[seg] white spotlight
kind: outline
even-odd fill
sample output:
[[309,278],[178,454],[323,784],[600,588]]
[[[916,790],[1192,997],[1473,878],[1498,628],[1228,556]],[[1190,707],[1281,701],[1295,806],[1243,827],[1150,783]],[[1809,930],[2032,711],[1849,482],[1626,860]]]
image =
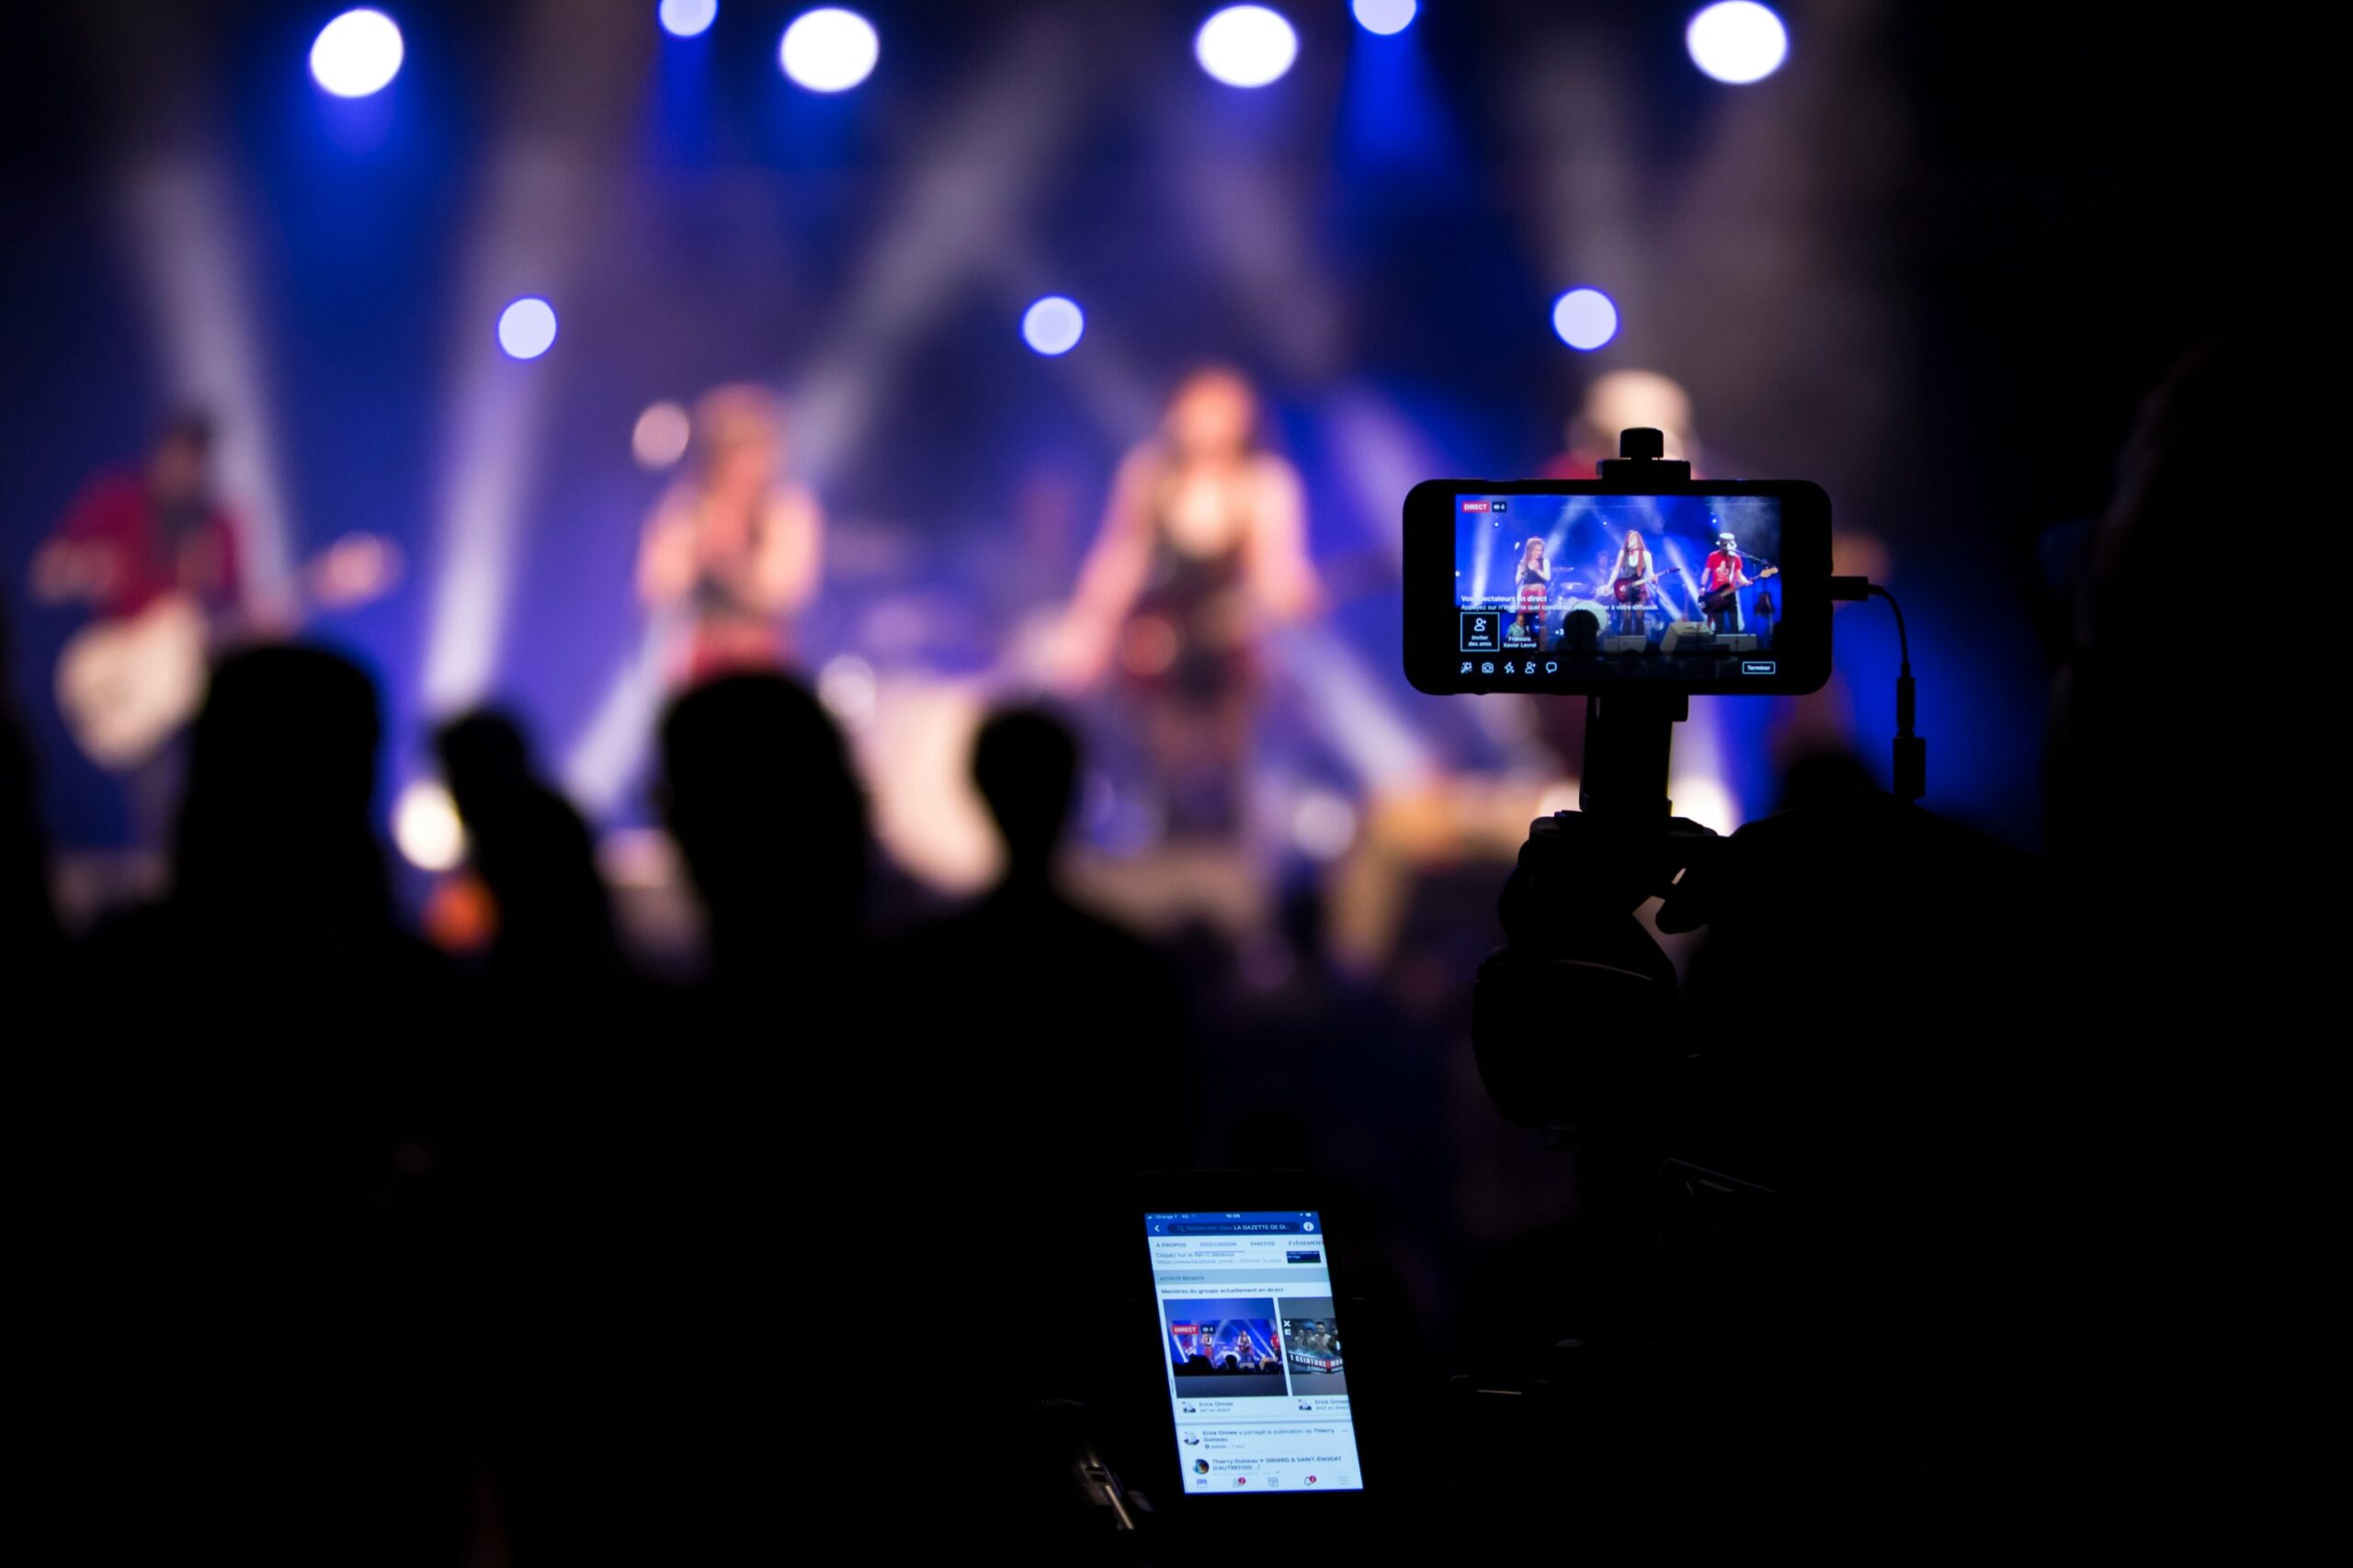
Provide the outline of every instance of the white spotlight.
[[1280,14],[1262,6],[1244,5],[1225,7],[1207,18],[1196,37],[1196,56],[1203,69],[1215,79],[1232,86],[1254,88],[1266,85],[1284,76],[1296,59],[1299,40],[1291,26]]
[[1788,55],[1788,37],[1784,24],[1772,9],[1753,0],[1723,0],[1695,13],[1687,28],[1687,46],[1692,60],[1705,74],[1725,84],[1743,85],[1760,81],[1779,69]]
[[444,786],[432,779],[418,779],[403,788],[395,802],[392,824],[394,842],[404,858],[420,869],[436,874],[452,869],[463,860],[467,848],[466,836],[452,799]]
[[660,0],[657,14],[661,27],[671,35],[681,38],[691,38],[705,32],[714,22],[718,8],[717,0]]
[[404,59],[404,43],[397,25],[381,11],[363,8],[346,12],[332,20],[318,33],[310,54],[310,68],[315,81],[328,93],[344,97],[366,97],[391,84]]
[[1025,341],[1036,353],[1051,357],[1063,355],[1076,346],[1083,335],[1085,324],[1083,312],[1075,302],[1063,296],[1046,296],[1030,304],[1023,318],[1020,331]]
[[1613,337],[1619,327],[1619,313],[1613,301],[1601,291],[1588,287],[1567,290],[1557,298],[1551,316],[1556,333],[1567,346],[1586,352],[1606,346]]
[[690,419],[686,410],[677,403],[665,401],[652,404],[642,412],[631,431],[631,452],[640,466],[649,470],[663,470],[674,465],[684,454],[690,440]]
[[879,684],[871,665],[853,654],[843,653],[827,661],[820,670],[816,685],[818,699],[846,728],[855,731],[862,729],[873,720],[878,706]]
[[1370,32],[1385,36],[1398,34],[1411,24],[1418,11],[1417,0],[1353,0],[1352,12],[1358,23]]
[[1327,789],[1311,789],[1299,799],[1290,816],[1293,843],[1307,856],[1320,861],[1333,861],[1344,855],[1355,841],[1359,822],[1355,809],[1344,796]]
[[526,360],[539,358],[553,345],[557,331],[557,318],[551,305],[544,299],[526,296],[510,303],[501,313],[496,332],[502,347],[511,358]]
[[869,77],[879,61],[879,38],[872,25],[863,17],[847,9],[827,6],[803,13],[786,28],[779,46],[779,63],[785,74],[801,87],[819,93],[837,93],[855,86]]

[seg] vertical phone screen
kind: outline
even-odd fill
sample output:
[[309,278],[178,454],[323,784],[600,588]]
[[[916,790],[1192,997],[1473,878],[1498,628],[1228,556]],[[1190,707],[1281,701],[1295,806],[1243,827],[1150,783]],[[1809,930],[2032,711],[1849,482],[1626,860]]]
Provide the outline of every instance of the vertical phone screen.
[[1315,1210],[1148,1212],[1145,1221],[1183,1488],[1196,1495],[1362,1490],[1362,1482],[1322,1216]]

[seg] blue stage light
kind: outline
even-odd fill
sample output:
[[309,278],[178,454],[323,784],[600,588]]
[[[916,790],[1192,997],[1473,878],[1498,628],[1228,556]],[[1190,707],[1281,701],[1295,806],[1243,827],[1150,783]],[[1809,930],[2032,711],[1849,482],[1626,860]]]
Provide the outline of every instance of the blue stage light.
[[785,30],[779,47],[779,64],[785,74],[796,84],[813,92],[836,93],[856,86],[870,75],[879,61],[879,35],[864,17],[847,9],[828,6],[812,10],[797,17]]
[[511,302],[501,313],[496,330],[501,347],[513,358],[527,360],[540,357],[551,347],[557,335],[557,318],[551,305],[544,299],[525,296]]
[[1552,316],[1554,330],[1565,345],[1584,352],[1600,348],[1613,338],[1619,327],[1619,312],[1613,301],[1598,289],[1580,288],[1564,291],[1554,302]]
[[1753,0],[1724,0],[1696,12],[1687,27],[1687,47],[1696,65],[1713,80],[1741,85],[1760,81],[1779,68],[1788,54],[1788,35],[1784,25],[1774,10]]
[[1280,14],[1262,6],[1242,5],[1222,9],[1206,19],[1196,37],[1196,56],[1202,68],[1216,80],[1239,88],[1267,85],[1286,74],[1296,59],[1299,40],[1290,24]]
[[404,40],[396,24],[381,11],[361,8],[340,14],[319,31],[310,54],[310,69],[316,83],[328,93],[346,98],[366,97],[386,87],[398,74],[404,57]]
[[717,0],[660,0],[657,15],[661,27],[671,35],[681,38],[696,37],[709,29],[715,20],[718,9]]
[[1075,347],[1083,335],[1085,324],[1084,313],[1074,301],[1063,296],[1050,295],[1032,302],[1023,316],[1021,329],[1023,339],[1035,352],[1048,357],[1063,355]]
[[1353,0],[1352,12],[1358,23],[1371,33],[1386,36],[1402,32],[1413,22],[1418,12],[1417,0]]

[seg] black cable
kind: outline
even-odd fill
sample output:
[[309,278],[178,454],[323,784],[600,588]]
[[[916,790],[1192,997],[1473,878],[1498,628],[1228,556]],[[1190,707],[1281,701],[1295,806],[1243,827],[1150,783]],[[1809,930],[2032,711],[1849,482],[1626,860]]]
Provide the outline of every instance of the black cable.
[[1861,577],[1834,576],[1829,581],[1829,596],[1833,600],[1858,601],[1873,596],[1886,599],[1895,616],[1899,637],[1900,665],[1896,695],[1897,730],[1893,747],[1893,795],[1906,802],[1917,801],[1926,791],[1926,740],[1915,733],[1916,693],[1908,651],[1908,633],[1900,604],[1886,588]]

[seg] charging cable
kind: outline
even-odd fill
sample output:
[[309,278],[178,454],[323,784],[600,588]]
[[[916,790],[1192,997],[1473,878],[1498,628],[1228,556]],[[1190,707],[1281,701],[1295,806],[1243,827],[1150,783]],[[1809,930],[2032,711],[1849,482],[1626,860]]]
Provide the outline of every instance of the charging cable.
[[1901,664],[1896,685],[1897,729],[1893,746],[1893,795],[1906,802],[1917,801],[1926,791],[1926,739],[1915,733],[1915,687],[1908,653],[1908,635],[1900,604],[1886,588],[1859,576],[1834,576],[1829,579],[1829,597],[1835,601],[1859,602],[1873,596],[1886,599],[1894,614],[1898,630]]

